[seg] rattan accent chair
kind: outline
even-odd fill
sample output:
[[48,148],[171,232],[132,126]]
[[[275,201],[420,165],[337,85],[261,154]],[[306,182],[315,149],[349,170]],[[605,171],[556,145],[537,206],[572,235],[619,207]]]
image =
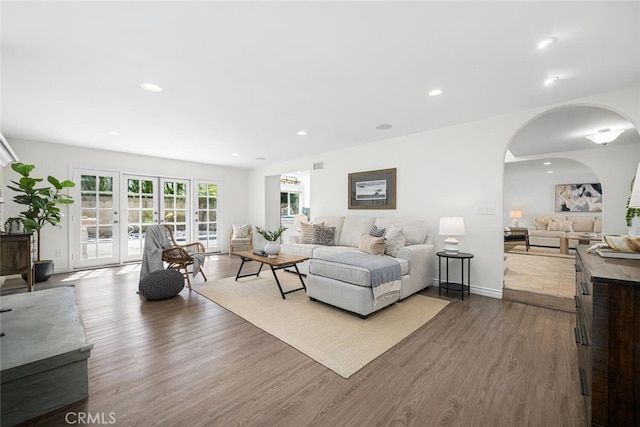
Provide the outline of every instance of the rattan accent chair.
[[[164,225],[167,238],[173,245],[171,248],[164,249],[162,253],[162,260],[168,264],[166,268],[175,270],[183,274],[187,282],[189,290],[191,290],[191,285],[189,275],[189,267],[194,266],[194,254],[201,254],[202,258],[206,253],[203,243],[198,242],[190,243],[181,245],[176,242],[173,231],[168,225]],[[200,265],[199,270],[206,282],[207,279],[201,266]],[[192,275],[196,273],[196,271],[192,271]]]
[[231,257],[234,249],[240,248],[246,250],[253,251],[253,231],[252,228],[249,232],[249,238],[234,238],[234,233],[233,228],[229,234],[229,257]]

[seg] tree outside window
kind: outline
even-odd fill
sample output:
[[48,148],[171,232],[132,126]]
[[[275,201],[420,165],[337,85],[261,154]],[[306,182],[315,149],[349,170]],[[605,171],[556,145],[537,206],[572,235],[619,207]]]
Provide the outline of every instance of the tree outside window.
[[281,192],[281,217],[294,216],[300,214],[300,192]]

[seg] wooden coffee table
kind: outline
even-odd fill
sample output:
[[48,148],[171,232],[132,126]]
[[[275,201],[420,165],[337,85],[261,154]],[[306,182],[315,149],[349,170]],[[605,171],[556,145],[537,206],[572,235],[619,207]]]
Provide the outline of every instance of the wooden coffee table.
[[559,237],[560,241],[560,254],[569,254],[569,240],[578,240],[578,244],[592,244],[592,242],[598,242],[602,239],[594,236],[577,236],[579,237],[573,236],[570,237],[566,236]]
[[[283,299],[286,299],[285,295],[297,291],[306,289],[302,276],[298,269],[297,264],[310,258],[282,253],[275,258],[269,258],[266,256],[257,255],[250,251],[239,251],[233,253],[241,257],[242,261],[235,279],[236,281],[240,278],[259,275],[264,264],[266,264],[270,267],[280,292]],[[276,274],[276,270],[287,268],[288,267],[294,267],[302,285],[302,287],[284,292]],[[240,275],[244,264],[249,261],[256,261],[261,263],[257,273],[244,274]]]

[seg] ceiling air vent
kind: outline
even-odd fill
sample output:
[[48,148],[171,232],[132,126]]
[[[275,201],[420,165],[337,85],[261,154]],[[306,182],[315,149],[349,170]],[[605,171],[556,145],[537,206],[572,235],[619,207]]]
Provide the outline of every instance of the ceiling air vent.
[[323,162],[318,162],[313,164],[313,170],[318,170],[323,169]]

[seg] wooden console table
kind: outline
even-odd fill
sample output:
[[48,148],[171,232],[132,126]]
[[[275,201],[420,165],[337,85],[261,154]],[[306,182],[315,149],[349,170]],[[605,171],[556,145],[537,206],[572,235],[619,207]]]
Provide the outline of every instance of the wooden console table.
[[30,292],[33,290],[33,281],[32,244],[32,233],[24,234],[0,234],[0,257],[2,261],[0,264],[0,276],[16,274],[26,274],[27,278],[27,291]]

